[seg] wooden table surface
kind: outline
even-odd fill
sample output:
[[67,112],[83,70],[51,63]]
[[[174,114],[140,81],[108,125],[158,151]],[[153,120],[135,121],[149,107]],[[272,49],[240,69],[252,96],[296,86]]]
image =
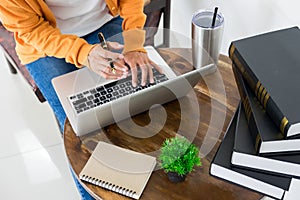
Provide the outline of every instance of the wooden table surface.
[[[150,137],[134,137],[116,124],[110,125],[94,133],[79,137],[76,136],[68,120],[67,119],[65,124],[64,141],[65,150],[71,166],[77,176],[84,166],[90,156],[98,141],[102,140],[122,147],[149,154],[154,156],[158,155],[161,145],[166,138],[172,137],[177,134],[183,135],[193,141],[193,143],[200,147],[202,166],[196,167],[194,171],[187,175],[185,182],[174,184],[169,181],[164,171],[157,166],[151,176],[140,199],[162,199],[166,200],[185,199],[194,200],[192,199],[219,200],[256,200],[261,199],[262,195],[214,177],[209,174],[209,170],[210,164],[216,152],[232,116],[236,109],[240,99],[231,67],[231,62],[228,57],[221,55],[219,61],[217,71],[204,77],[187,96],[163,105],[167,114],[166,122],[158,133]],[[191,51],[187,49],[161,49],[160,53],[173,70],[177,73],[183,73],[186,69],[191,70]],[[120,200],[129,198],[101,188],[85,182],[81,182],[84,188],[93,196],[98,199]],[[147,111],[131,118],[139,126],[144,126],[150,124],[150,118]],[[146,126],[140,134],[146,134],[153,131],[151,126]]]

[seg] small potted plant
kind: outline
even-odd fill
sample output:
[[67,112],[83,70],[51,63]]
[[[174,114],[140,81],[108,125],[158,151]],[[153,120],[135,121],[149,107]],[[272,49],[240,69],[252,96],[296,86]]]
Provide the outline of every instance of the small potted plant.
[[162,146],[161,151],[159,158],[160,164],[167,174],[170,181],[175,182],[180,182],[185,180],[186,175],[192,171],[195,166],[202,166],[201,160],[199,156],[199,149],[193,144],[185,138],[181,136],[177,136],[172,138],[165,140]]

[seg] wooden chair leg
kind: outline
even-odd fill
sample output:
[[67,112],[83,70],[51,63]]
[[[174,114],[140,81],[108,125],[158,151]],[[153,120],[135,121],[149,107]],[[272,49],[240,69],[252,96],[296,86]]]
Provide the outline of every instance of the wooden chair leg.
[[166,5],[163,10],[163,15],[164,13],[163,19],[163,23],[164,29],[167,31],[164,31],[163,42],[164,47],[169,47],[170,45],[170,17],[171,13],[170,12],[171,6],[171,2],[170,0],[166,0]]
[[17,70],[15,68],[6,56],[5,57],[5,58],[9,67],[11,73],[13,74],[17,74]]

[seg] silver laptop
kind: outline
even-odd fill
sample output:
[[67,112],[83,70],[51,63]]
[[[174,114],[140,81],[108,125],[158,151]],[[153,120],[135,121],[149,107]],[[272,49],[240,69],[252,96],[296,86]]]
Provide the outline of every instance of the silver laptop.
[[164,74],[161,74],[154,70],[154,76],[155,84],[149,84],[145,86],[132,87],[131,82],[131,76],[117,81],[113,80],[107,80],[91,71],[87,68],[83,68],[67,74],[54,78],[52,82],[61,103],[64,109],[72,127],[77,136],[81,136],[100,129],[106,126],[123,120],[147,110],[152,106],[157,104],[160,105],[173,100],[184,96],[196,85],[203,75],[214,71],[215,65],[211,64],[191,71],[181,75],[177,76],[153,47],[147,46],[145,48],[148,54],[149,58],[162,68]]

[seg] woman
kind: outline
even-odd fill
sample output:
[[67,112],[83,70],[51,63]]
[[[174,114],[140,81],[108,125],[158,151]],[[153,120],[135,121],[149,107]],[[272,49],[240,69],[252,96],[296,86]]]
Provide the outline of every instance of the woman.
[[[146,17],[143,12],[144,0],[28,0],[0,0],[0,19],[5,28],[14,33],[16,44],[16,51],[20,59],[22,64],[25,64],[32,77],[48,102],[53,110],[59,122],[62,133],[66,115],[51,84],[51,79],[55,77],[72,71],[85,66],[107,79],[119,79],[127,76],[129,65],[132,76],[132,82],[133,86],[137,86],[137,70],[139,67],[142,72],[142,77],[141,84],[145,85],[147,81],[153,82],[152,66],[159,71],[162,70],[149,59],[143,47],[145,39],[145,32],[143,29]],[[118,49],[123,49],[122,54],[103,49],[98,40],[97,36],[100,31],[107,38],[122,32],[124,46],[115,42],[109,42],[107,47],[111,50]],[[80,185],[76,182],[83,199],[92,199]],[[111,65],[111,60],[118,60]]]

